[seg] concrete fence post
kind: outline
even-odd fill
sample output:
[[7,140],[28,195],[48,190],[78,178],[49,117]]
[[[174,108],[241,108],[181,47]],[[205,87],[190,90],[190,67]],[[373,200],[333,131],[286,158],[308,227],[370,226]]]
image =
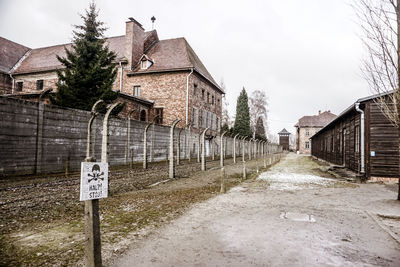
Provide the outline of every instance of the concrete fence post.
[[198,135],[198,139],[197,154],[197,162],[200,163],[200,159],[201,151],[200,152],[201,148],[201,134]]
[[245,141],[246,137],[243,137],[242,140],[242,162],[245,162]]
[[186,141],[187,145],[186,143],[186,149],[187,153],[186,157],[188,160],[188,162],[191,162],[191,154],[192,156],[191,149],[191,139],[192,141],[191,134],[191,124],[188,124],[186,127],[186,137],[187,135]]
[[150,122],[145,126],[143,136],[143,169],[147,169],[148,165],[147,158],[147,136],[148,128],[154,123]]
[[176,125],[180,120],[181,119],[177,119],[171,124],[170,133],[170,137],[169,156],[169,178],[175,178],[175,174],[174,157],[174,130]]
[[211,151],[212,161],[216,160],[215,159],[215,144],[213,136],[210,141],[210,145]]
[[243,179],[244,181],[247,177],[247,176],[246,161],[243,161]]
[[180,141],[181,133],[183,129],[182,127],[180,130],[179,128],[177,139],[177,150],[176,165],[180,165],[180,154],[181,144],[180,146],[181,142]]
[[223,166],[221,169],[221,184],[220,193],[226,193],[226,187],[225,180],[226,176],[225,169]]
[[86,160],[90,161],[89,160],[89,158],[93,158],[94,160],[94,153],[93,148],[91,152],[92,142],[94,143],[92,140],[92,125],[95,118],[98,114],[96,111],[98,105],[105,102],[102,100],[98,100],[93,106],[91,110],[91,118],[89,119],[87,131],[87,139],[86,156]]
[[104,117],[103,124],[102,142],[101,161],[102,162],[107,162],[108,160],[108,153],[107,149],[108,143],[108,125],[109,117],[113,109],[117,107],[121,103],[113,103],[108,109]]
[[236,134],[233,139],[233,162],[236,163],[236,138],[237,138],[239,134]]
[[204,171],[206,170],[206,164],[205,141],[205,135],[207,131],[210,128],[207,128],[202,132],[201,137],[201,170]]
[[157,116],[154,116],[151,123],[152,127],[151,143],[150,156],[150,162],[153,162],[154,160],[154,147],[155,131],[155,120],[159,117],[161,116],[159,115],[155,115]]
[[252,158],[252,150],[251,152],[252,144],[252,138],[250,138],[248,142],[248,159],[251,160]]
[[223,139],[224,135],[228,132],[224,131],[220,136],[220,166],[221,168],[224,167],[224,150],[225,152],[224,145],[224,141]]
[[136,109],[133,109],[129,111],[127,118],[127,139],[126,144],[125,163],[126,165],[130,157],[130,140],[131,124],[131,120],[130,118],[133,113]]

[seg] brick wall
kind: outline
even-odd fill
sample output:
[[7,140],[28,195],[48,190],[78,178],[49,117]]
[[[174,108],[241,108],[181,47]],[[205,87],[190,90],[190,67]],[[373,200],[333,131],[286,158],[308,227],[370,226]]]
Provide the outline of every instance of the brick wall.
[[9,94],[13,93],[12,92],[12,81],[9,75],[8,74],[0,73],[0,95]]
[[[313,136],[315,133],[321,129],[321,127],[301,127],[298,135],[296,131],[296,138],[300,138],[298,140],[299,147],[298,150],[303,154],[310,154],[311,152],[311,141],[309,138]],[[306,142],[308,142],[309,146],[309,148],[306,148]],[[308,131],[308,135],[307,133]]]

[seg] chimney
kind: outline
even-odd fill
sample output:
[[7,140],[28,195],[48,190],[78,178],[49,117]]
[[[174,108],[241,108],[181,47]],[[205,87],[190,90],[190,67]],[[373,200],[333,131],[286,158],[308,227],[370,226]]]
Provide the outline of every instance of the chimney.
[[128,64],[131,69],[138,63],[138,61],[143,54],[144,50],[144,40],[145,34],[144,29],[141,24],[134,19],[135,18],[130,17],[126,24],[125,47],[125,56],[128,60]]
[[319,116],[321,114],[321,110],[319,110],[318,113]]

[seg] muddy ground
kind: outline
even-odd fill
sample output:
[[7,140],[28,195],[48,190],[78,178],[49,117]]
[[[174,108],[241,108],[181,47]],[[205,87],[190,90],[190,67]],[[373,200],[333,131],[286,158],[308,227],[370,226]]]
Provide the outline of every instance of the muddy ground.
[[116,266],[298,266],[400,266],[400,202],[396,200],[397,192],[397,185],[372,184],[356,184],[341,180],[334,179],[323,172],[326,167],[306,156],[290,154],[256,179],[249,180],[233,188],[227,193],[196,204],[182,216],[142,240],[133,240],[129,252],[111,263]]
[[[57,266],[74,266],[83,264],[84,248],[84,241],[83,202],[79,202],[79,173],[74,173],[67,177],[60,175],[13,177],[0,180],[0,266],[17,266],[21,265],[40,266],[46,265]],[[200,164],[195,162],[185,162],[176,168],[176,179],[168,181],[167,162],[151,164],[148,170],[143,170],[140,164],[132,168],[124,167],[112,168],[109,176],[110,184],[109,198],[100,200],[100,207],[103,261],[106,263],[116,258],[128,248],[132,241],[140,240],[163,225],[178,217],[194,203],[201,202],[219,194],[220,190],[221,174],[218,160],[207,163],[208,171],[200,172]],[[227,159],[226,164],[226,185],[227,189],[240,183],[242,174],[242,163],[233,164],[232,159]],[[262,160],[254,160],[247,163],[249,178],[254,177],[257,167],[261,169],[264,165]]]

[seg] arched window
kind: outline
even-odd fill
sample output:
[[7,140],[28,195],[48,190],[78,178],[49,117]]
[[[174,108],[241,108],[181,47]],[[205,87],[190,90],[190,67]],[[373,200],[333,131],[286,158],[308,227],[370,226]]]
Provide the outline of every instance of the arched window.
[[140,121],[146,121],[146,111],[144,110],[143,109],[140,113]]

